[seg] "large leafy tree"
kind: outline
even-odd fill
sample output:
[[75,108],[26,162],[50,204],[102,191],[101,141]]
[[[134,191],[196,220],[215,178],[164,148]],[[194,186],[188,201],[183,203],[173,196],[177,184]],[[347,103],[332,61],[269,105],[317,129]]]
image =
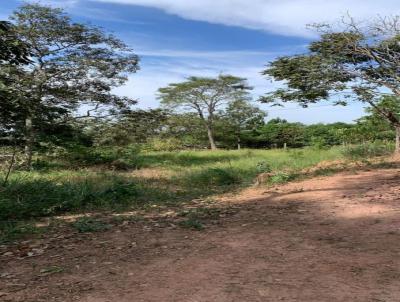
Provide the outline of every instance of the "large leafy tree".
[[263,125],[264,125],[264,119],[267,114],[259,108],[250,103],[249,100],[239,99],[232,102],[227,106],[226,111],[225,118],[236,139],[237,148],[240,150],[241,148],[241,139],[243,131],[249,131],[254,130]]
[[23,120],[17,126],[22,127],[25,137],[25,147],[27,167],[31,164],[32,152],[36,137],[43,127],[48,127],[55,123],[63,123],[77,117],[77,111],[85,109],[85,117],[114,114],[128,109],[136,101],[126,97],[121,97],[112,93],[112,88],[123,84],[127,79],[128,74],[134,72],[138,69],[138,58],[127,45],[117,38],[94,26],[76,23],[60,9],[38,4],[25,4],[20,7],[10,18],[14,25],[15,31],[18,39],[31,47],[30,60],[27,66],[17,68],[13,74],[16,79],[13,86],[15,92],[13,100],[13,108]]
[[273,62],[264,70],[264,74],[269,76],[279,81],[285,81],[286,87],[278,89],[262,98],[263,102],[290,101],[295,101],[306,107],[308,104],[326,100],[333,101],[337,104],[346,104],[351,100],[361,101],[369,105],[396,128],[398,143],[396,147],[397,152],[400,152],[400,120],[389,107],[377,107],[382,93],[396,96],[400,96],[400,17],[392,17],[378,19],[365,25],[360,25],[351,19],[343,22],[344,27],[340,30],[336,30],[330,25],[316,25],[321,37],[309,45],[309,51],[304,54],[279,58]]
[[213,150],[217,149],[214,136],[214,123],[216,113],[230,103],[236,100],[247,98],[250,88],[245,79],[229,75],[221,75],[216,78],[198,77],[190,77],[187,81],[180,83],[175,83],[171,84],[167,87],[159,89],[159,97],[163,106],[173,109],[181,109],[189,111],[196,112],[203,123],[208,136],[211,149]]
[[18,119],[19,113],[14,109],[13,102],[14,92],[12,87],[15,82],[15,75],[18,71],[17,66],[30,63],[29,57],[30,53],[30,46],[18,39],[14,26],[10,22],[4,21],[0,21],[0,133],[4,134],[15,125],[15,121]]

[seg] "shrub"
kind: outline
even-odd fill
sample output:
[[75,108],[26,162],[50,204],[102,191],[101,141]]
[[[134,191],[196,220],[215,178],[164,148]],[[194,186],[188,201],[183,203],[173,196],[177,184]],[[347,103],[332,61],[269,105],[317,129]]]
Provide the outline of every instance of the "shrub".
[[135,168],[140,168],[140,163],[139,156],[140,148],[136,145],[129,145],[129,146],[114,148],[116,147],[93,147],[75,146],[71,149],[67,151],[65,155],[67,159],[80,165],[88,166],[97,165],[107,165],[109,168],[125,170]]
[[277,172],[270,178],[269,182],[273,184],[275,184],[284,183],[289,181],[295,178],[295,176],[296,175],[285,172]]
[[325,138],[321,137],[311,137],[310,144],[311,147],[316,150],[325,150],[329,149],[329,146]]

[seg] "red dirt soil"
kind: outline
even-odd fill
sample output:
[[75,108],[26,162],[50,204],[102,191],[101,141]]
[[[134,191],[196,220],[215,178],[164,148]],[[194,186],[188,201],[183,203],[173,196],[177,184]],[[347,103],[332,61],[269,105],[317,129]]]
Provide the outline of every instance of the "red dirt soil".
[[[388,169],[353,173],[345,173],[293,183],[266,190],[261,188],[249,189],[236,196],[225,197],[219,203],[232,206],[236,209],[235,213],[221,217],[213,223],[208,223],[204,231],[194,231],[172,226],[169,221],[127,223],[102,233],[52,235],[27,245],[39,252],[36,256],[20,259],[4,250],[0,251],[0,301],[36,302],[41,301],[128,302],[199,302],[290,301],[323,302],[346,301],[357,302],[400,301],[400,169]],[[61,267],[62,271],[54,271],[48,267]]]

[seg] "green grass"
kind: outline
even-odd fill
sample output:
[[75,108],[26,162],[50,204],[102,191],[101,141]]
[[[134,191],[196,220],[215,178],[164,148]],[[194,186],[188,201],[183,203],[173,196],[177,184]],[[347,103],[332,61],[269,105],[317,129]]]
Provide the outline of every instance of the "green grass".
[[[140,162],[143,170],[159,171],[162,176],[142,176],[139,172],[111,171],[99,172],[94,169],[50,169],[53,163],[49,164],[47,169],[30,172],[13,172],[7,186],[0,188],[0,229],[4,233],[9,233],[12,239],[25,230],[18,229],[19,222],[68,213],[84,213],[98,211],[119,212],[127,210],[164,208],[189,203],[192,199],[206,198],[218,193],[230,192],[251,185],[258,174],[264,172],[275,173],[270,182],[279,183],[291,180],[297,171],[310,167],[322,161],[341,159],[344,155],[340,147],[327,150],[310,149],[297,150],[268,150],[214,151],[149,152],[136,155],[135,161]],[[196,228],[196,219],[189,218],[187,226]],[[76,228],[84,230],[87,224],[78,224]],[[88,225],[89,230],[93,225]],[[4,231],[8,227],[8,231]]]

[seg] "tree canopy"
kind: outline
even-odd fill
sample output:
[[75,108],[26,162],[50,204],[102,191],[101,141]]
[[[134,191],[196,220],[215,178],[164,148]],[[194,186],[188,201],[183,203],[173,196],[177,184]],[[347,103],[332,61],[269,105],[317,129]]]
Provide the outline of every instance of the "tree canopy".
[[159,98],[163,106],[177,110],[182,109],[187,111],[196,112],[203,122],[208,134],[211,149],[216,149],[216,145],[213,130],[215,115],[218,111],[231,102],[241,99],[249,99],[249,92],[252,88],[247,84],[246,79],[228,75],[220,75],[216,78],[196,77],[189,77],[186,82],[178,83],[172,83],[167,87],[159,89]]
[[13,129],[22,129],[25,136],[27,159],[29,165],[36,134],[46,127],[50,126],[54,123],[62,123],[77,117],[77,112],[86,107],[84,117],[115,114],[128,109],[137,101],[126,97],[118,96],[112,93],[112,88],[119,86],[126,82],[129,74],[138,71],[138,58],[128,46],[115,36],[106,33],[101,29],[91,25],[76,23],[61,9],[37,4],[24,4],[10,17],[17,40],[30,46],[29,63],[23,67],[2,64],[2,70],[11,69],[13,96],[10,110],[17,113],[18,117]]
[[[357,23],[352,19],[344,23],[344,28],[339,31],[328,25],[315,25],[320,34],[320,38],[309,45],[309,52],[305,54],[281,57],[269,64],[263,73],[279,81],[285,81],[286,87],[278,89],[260,99],[264,102],[295,101],[306,107],[311,103],[329,100],[337,104],[346,105],[349,101],[357,100],[369,104],[398,129],[398,135],[400,135],[400,120],[388,108],[376,107],[383,92],[390,95],[400,96],[400,17],[387,17],[373,21],[364,26]],[[400,145],[396,148],[400,151]]]

